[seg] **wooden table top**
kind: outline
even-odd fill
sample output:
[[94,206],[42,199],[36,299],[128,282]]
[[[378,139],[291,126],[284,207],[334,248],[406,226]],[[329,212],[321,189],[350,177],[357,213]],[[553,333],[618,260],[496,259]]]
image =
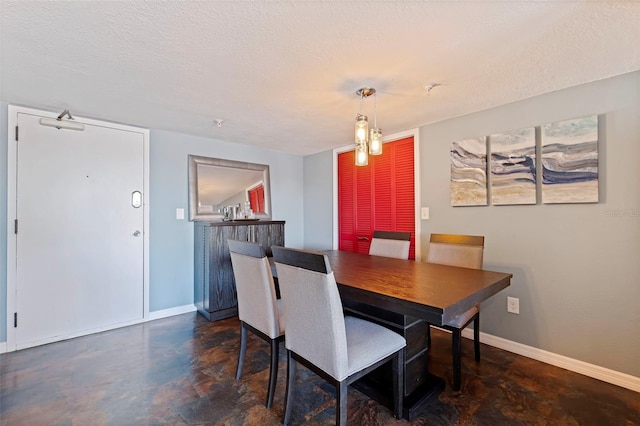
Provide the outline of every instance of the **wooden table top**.
[[405,260],[340,251],[325,251],[328,257],[342,296],[374,305],[400,313],[423,318],[434,324],[441,324],[451,319],[509,286],[513,274],[456,267],[409,260]]

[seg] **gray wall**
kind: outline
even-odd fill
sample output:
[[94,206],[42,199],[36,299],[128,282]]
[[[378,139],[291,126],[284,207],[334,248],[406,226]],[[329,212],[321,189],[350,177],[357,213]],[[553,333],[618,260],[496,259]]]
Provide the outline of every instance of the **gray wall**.
[[[480,234],[486,236],[485,268],[514,273],[513,285],[482,306],[482,331],[514,341],[635,376],[640,377],[640,203],[640,169],[637,164],[640,157],[640,72],[560,91],[421,128],[421,205],[430,207],[431,219],[423,222],[421,243],[424,248],[431,232]],[[600,204],[577,204],[451,208],[449,196],[449,148],[452,141],[582,116],[601,114],[600,143]],[[520,315],[507,314],[506,296],[520,298]],[[611,212],[632,212],[624,217]]]
[[[303,247],[303,197],[302,193],[303,171],[303,158],[299,156],[218,141],[211,139],[155,130],[150,131],[150,223],[149,227],[150,307],[151,312],[193,303],[193,223],[186,220],[175,220],[176,208],[184,208],[188,217],[188,168],[187,155],[191,154],[266,164],[270,165],[273,219],[286,221],[285,230],[286,244],[295,247]],[[0,342],[6,341],[6,290],[7,192],[7,103],[1,102],[0,107],[0,163],[2,167],[0,175],[0,256]]]
[[[640,377],[640,242],[640,72],[628,74],[560,91],[420,128],[420,163],[421,205],[430,208],[430,219],[423,221],[420,242],[424,254],[431,232],[475,234],[486,235],[485,268],[513,273],[512,285],[482,305],[482,330],[493,335],[617,371]],[[600,203],[594,204],[463,207],[451,208],[449,193],[449,148],[452,141],[582,116],[600,113]],[[305,158],[305,195],[311,187],[317,194],[325,194],[332,183],[332,175],[324,154]],[[506,296],[520,298],[520,315],[508,314],[506,310]],[[305,233],[305,241],[313,236],[315,242],[332,231],[325,223],[325,230],[315,226],[313,234]],[[332,202],[330,198],[314,200],[313,207]],[[305,222],[316,214],[305,207]],[[321,180],[325,189],[317,189]],[[313,168],[317,176],[309,176]]]
[[152,130],[150,137],[150,260],[150,311],[154,311],[193,303],[193,222],[175,219],[176,208],[185,208],[185,216],[188,210],[188,154],[267,164],[270,166],[273,220],[286,220],[285,231],[285,244],[295,247],[303,247],[302,157],[279,152],[262,150],[251,147],[217,141],[210,139],[156,130]]
[[333,241],[333,189],[332,185],[333,177],[332,171],[333,163],[333,151],[326,151],[321,153],[304,157],[304,246],[309,249],[322,250],[332,249]]

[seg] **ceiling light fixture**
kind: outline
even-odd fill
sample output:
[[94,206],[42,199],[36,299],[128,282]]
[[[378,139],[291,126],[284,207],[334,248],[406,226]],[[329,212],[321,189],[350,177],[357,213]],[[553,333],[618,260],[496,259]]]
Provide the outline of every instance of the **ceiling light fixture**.
[[[80,131],[84,131],[84,124],[76,122],[70,120],[74,120],[69,111],[70,110],[65,109],[56,119],[52,118],[40,118],[39,123],[44,126],[53,127],[58,129],[75,130]],[[62,120],[65,115],[69,117],[69,120]]]
[[[355,92],[360,98],[360,108],[355,121],[355,166],[366,166],[368,163],[368,155],[378,155],[382,154],[382,130],[377,127],[377,104],[376,91],[374,88],[364,87]],[[366,115],[362,114],[362,104],[364,99],[374,95],[374,127],[369,132],[368,125],[368,119]]]

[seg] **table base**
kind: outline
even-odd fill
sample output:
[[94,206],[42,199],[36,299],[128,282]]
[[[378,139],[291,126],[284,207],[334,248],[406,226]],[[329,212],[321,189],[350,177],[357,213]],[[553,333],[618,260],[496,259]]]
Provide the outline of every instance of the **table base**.
[[[427,374],[423,383],[409,395],[404,398],[403,403],[402,414],[404,418],[411,421],[422,412],[428,403],[441,392],[445,389],[445,381],[441,378],[431,374]],[[380,386],[379,382],[366,376],[352,384],[353,387],[393,411],[392,389]]]

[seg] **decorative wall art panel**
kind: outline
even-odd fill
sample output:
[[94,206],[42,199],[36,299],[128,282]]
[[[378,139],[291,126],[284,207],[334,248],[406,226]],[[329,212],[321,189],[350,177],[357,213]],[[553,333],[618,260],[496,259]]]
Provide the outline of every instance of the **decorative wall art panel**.
[[592,115],[584,117],[553,123],[542,126],[542,152],[541,156],[542,166],[542,202],[547,204],[558,203],[598,203],[598,115]]
[[535,128],[531,127],[507,133],[494,134],[490,136],[491,158],[491,200],[494,205],[536,204],[536,159]]
[[450,188],[451,206],[476,206],[487,205],[487,149],[485,136],[477,138],[458,141],[451,144],[450,154],[451,166]]

